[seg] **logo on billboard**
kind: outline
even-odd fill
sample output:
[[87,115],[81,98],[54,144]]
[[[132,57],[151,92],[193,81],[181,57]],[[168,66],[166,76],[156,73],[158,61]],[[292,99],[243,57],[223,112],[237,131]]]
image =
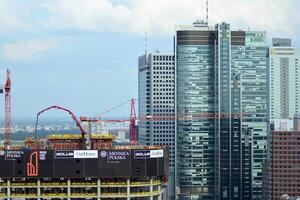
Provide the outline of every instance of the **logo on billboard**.
[[46,160],[47,151],[40,151],[39,154],[39,159],[42,160]]
[[98,150],[74,150],[74,158],[98,158]]
[[74,152],[72,151],[55,151],[55,155],[54,153],[56,159],[67,159],[74,158]]
[[150,150],[135,150],[134,153],[134,158],[137,159],[145,159],[150,158]]
[[163,149],[158,149],[160,150],[135,150],[134,153],[134,158],[137,159],[141,159],[156,158],[163,157]]
[[163,157],[163,149],[159,149],[161,150],[150,150],[150,158],[156,158]]
[[23,151],[19,151],[7,150],[5,155],[6,155],[5,159],[8,160],[13,160],[23,157],[21,156],[25,154],[24,153]]
[[105,151],[101,151],[100,154],[101,157],[103,158],[107,156],[107,152]]
[[127,160],[130,155],[129,151],[108,151],[107,154],[107,162],[110,163],[120,163],[120,161]]
[[36,152],[33,152],[30,154],[29,161],[27,164],[27,176],[38,176],[38,151],[34,151]]

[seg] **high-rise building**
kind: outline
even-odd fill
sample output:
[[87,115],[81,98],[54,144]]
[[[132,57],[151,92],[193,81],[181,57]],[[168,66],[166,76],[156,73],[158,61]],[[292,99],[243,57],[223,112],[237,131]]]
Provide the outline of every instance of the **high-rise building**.
[[174,65],[174,56],[167,54],[161,54],[157,52],[145,55],[139,57],[139,87],[139,126],[138,124],[139,143],[146,145],[168,145],[169,149],[169,178],[168,185],[164,199],[175,200],[175,179],[174,175],[175,155],[174,151],[175,147],[174,143],[175,139],[175,103],[174,105],[175,97],[175,87],[174,78],[175,74]]
[[176,107],[175,112],[178,118],[176,126],[176,182],[178,199],[261,199],[262,175],[262,164],[266,156],[267,140],[267,101],[266,80],[267,54],[266,33],[254,31],[233,31],[227,23],[216,24],[214,28],[200,21],[196,21],[192,26],[181,25],[176,27],[175,50]]
[[269,112],[270,120],[279,119],[293,119],[295,115],[299,113],[299,59],[297,56],[297,52],[296,48],[292,47],[291,43],[291,39],[273,38],[272,42],[273,44],[269,51],[269,69],[268,73],[269,79],[269,89],[270,107]]

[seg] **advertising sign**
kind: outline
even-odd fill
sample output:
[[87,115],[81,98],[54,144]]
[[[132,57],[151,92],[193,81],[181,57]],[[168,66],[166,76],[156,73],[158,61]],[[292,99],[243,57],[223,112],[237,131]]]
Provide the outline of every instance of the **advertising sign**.
[[145,159],[150,158],[150,150],[135,150],[134,153],[134,158],[137,159]]
[[150,158],[156,158],[163,157],[163,149],[159,149],[161,150],[150,150]]
[[104,150],[100,152],[100,156],[101,158],[105,158],[106,156],[107,162],[108,163],[120,163],[120,161],[122,161],[126,160],[130,158],[130,152],[128,151],[114,150],[106,151]]
[[137,159],[141,159],[156,158],[163,157],[163,149],[158,149],[160,150],[135,150],[134,153],[134,158]]
[[40,151],[39,154],[39,159],[42,160],[46,160],[46,157],[47,151]]
[[7,150],[6,152],[5,159],[8,160],[13,160],[21,158],[24,153],[23,151],[17,151]]
[[74,158],[98,158],[98,150],[74,150]]
[[54,154],[55,159],[69,159],[74,158],[74,152],[72,151],[55,151]]

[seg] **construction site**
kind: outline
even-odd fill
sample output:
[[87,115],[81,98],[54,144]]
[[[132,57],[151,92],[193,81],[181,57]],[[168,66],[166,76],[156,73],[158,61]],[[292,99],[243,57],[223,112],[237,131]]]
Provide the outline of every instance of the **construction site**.
[[[69,110],[59,106],[51,106],[38,112],[36,118],[35,137],[24,138],[24,145],[12,145],[11,104],[11,99],[10,92],[11,86],[10,73],[7,69],[7,78],[2,93],[5,92],[5,122],[4,145],[0,147],[0,199],[99,199],[147,199],[151,200],[162,199],[163,185],[167,182],[169,162],[169,154],[167,146],[144,146],[137,144],[137,138],[136,121],[134,105],[134,99],[131,100],[131,107],[130,118],[128,119],[130,135],[130,144],[114,145],[114,135],[109,133],[96,134],[83,128],[81,123],[85,122],[92,123],[99,120],[85,117],[80,117],[81,121],[77,120],[76,116]],[[52,109],[61,110],[68,113],[72,117],[81,134],[52,134],[45,138],[39,138],[37,129],[40,115],[45,112]]]

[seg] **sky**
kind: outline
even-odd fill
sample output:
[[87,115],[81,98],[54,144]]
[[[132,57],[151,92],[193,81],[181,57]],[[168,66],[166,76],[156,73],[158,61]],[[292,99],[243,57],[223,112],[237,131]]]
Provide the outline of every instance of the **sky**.
[[[163,53],[173,53],[173,37],[176,24],[191,24],[197,19],[205,19],[205,0],[44,0],[40,1],[32,0],[0,0],[0,82],[5,83],[5,70],[8,66],[11,70],[12,86],[12,118],[34,118],[37,112],[51,105],[58,105],[70,109],[78,116],[97,116],[115,106],[132,98],[138,98],[138,85],[137,58],[144,53],[145,45],[145,30],[147,30],[148,40],[147,44],[149,52],[159,49]],[[212,25],[224,21],[231,24],[232,29],[267,31],[269,41],[274,37],[285,37],[292,38],[293,46],[300,47],[300,19],[299,14],[300,0],[209,0],[209,24]],[[107,116],[130,116],[130,105],[129,103],[105,115]],[[51,111],[45,116],[69,118],[67,114],[56,111]],[[4,115],[4,96],[0,100],[1,119]]]

